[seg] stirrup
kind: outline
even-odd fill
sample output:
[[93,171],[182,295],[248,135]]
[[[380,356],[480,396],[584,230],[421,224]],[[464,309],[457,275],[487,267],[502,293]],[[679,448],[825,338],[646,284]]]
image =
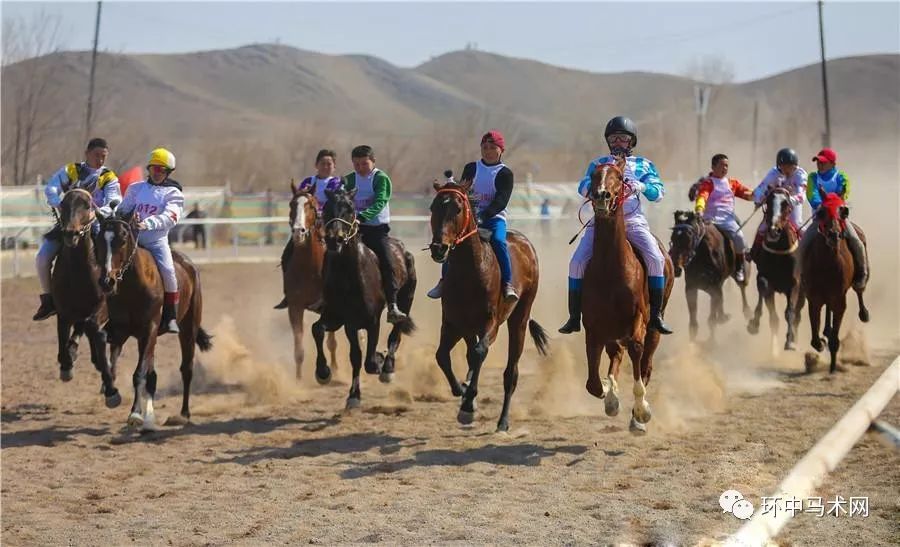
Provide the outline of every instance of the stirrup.
[[162,322],[159,327],[157,335],[160,335],[169,333],[178,334],[180,333],[180,330],[175,319],[172,319],[167,322]]
[[281,301],[275,306],[274,305],[273,309],[284,309],[288,308],[288,305],[286,297],[283,297]]

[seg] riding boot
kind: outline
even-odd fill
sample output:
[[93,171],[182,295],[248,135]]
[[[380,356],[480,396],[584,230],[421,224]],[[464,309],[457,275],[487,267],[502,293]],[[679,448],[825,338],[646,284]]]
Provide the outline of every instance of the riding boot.
[[[284,272],[289,262],[292,255],[293,249],[293,239],[289,239],[283,251],[280,264],[282,271]],[[288,305],[286,297],[285,297],[272,309],[286,309]]]
[[32,316],[34,321],[39,321],[44,320],[56,314],[56,310],[52,295],[48,293],[40,294],[40,306],[36,313]]
[[507,282],[508,283],[504,283],[502,289],[504,302],[508,304],[512,304],[518,301],[519,297],[515,289],[511,283]]
[[846,239],[853,259],[854,267],[854,274],[852,284],[854,289],[860,290],[865,288],[868,280],[868,260],[866,250],[864,246],[858,237],[847,237]]
[[437,284],[432,289],[427,292],[427,296],[432,299],[442,299],[443,279],[439,279]]
[[179,334],[180,330],[177,324],[177,301],[167,293],[163,304],[161,320],[158,331],[158,335],[169,333]]
[[655,330],[663,334],[671,334],[674,332],[664,322],[662,316],[662,308],[664,296],[664,288],[652,288],[649,290],[650,304],[650,320],[647,328]]
[[568,303],[569,317],[566,323],[557,331],[564,334],[568,334],[581,331],[581,325],[582,289],[578,288],[568,290]]
[[738,253],[736,257],[737,261],[736,268],[734,276],[735,281],[742,284],[745,280],[745,262],[743,253]]

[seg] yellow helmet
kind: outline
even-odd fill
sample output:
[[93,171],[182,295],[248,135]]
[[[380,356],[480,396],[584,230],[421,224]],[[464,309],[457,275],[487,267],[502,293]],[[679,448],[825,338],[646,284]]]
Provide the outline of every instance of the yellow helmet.
[[164,148],[156,148],[149,153],[147,167],[155,165],[164,167],[170,171],[175,169],[176,163],[175,156],[171,152]]

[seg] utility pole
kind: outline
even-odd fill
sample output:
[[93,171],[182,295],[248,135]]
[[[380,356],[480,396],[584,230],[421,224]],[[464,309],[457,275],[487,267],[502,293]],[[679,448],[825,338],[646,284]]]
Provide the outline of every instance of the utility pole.
[[820,39],[821,67],[825,117],[825,132],[823,138],[823,144],[826,148],[831,146],[831,136],[830,113],[829,97],[828,92],[827,75],[825,51],[824,29],[823,16],[823,0],[818,0],[819,35]]
[[754,105],[752,123],[751,159],[750,164],[752,171],[753,180],[757,181],[757,170],[756,166],[757,156],[757,151],[759,119],[759,98],[755,98]]
[[91,138],[92,124],[92,115],[93,101],[95,82],[95,74],[98,44],[102,2],[98,0],[97,4],[95,28],[92,55],[90,74],[89,91],[87,105],[85,142]]

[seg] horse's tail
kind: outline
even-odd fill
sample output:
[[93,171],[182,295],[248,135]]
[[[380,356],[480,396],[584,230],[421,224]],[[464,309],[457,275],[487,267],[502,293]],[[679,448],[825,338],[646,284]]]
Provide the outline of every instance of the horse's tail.
[[530,334],[536,346],[539,353],[544,356],[548,355],[549,349],[549,337],[547,332],[536,320],[530,319],[528,325]]
[[402,320],[396,323],[395,325],[399,330],[400,333],[406,335],[411,335],[417,328],[417,327],[411,316],[407,313],[406,317]]
[[196,341],[196,343],[199,348],[201,352],[205,352],[209,351],[212,347],[212,338],[214,337],[209,334],[201,327],[199,326]]

